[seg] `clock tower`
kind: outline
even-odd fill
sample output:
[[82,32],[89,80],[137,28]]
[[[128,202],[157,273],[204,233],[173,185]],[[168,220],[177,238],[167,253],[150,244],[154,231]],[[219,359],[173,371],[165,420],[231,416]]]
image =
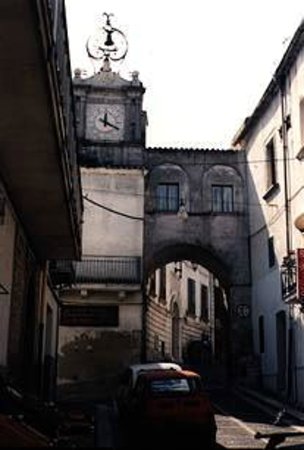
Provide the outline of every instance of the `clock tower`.
[[[74,78],[74,97],[76,113],[82,193],[84,200],[82,235],[82,260],[75,262],[75,283],[62,294],[62,320],[59,341],[59,346],[62,351],[70,345],[76,348],[76,344],[88,350],[75,352],[73,357],[77,359],[77,365],[82,368],[77,377],[83,395],[84,384],[92,388],[96,382],[96,392],[100,395],[101,385],[105,388],[107,397],[123,364],[127,366],[133,362],[139,362],[144,351],[144,299],[142,289],[143,230],[144,206],[144,160],[146,115],[143,109],[143,96],[145,91],[136,71],[126,80],[113,70],[115,63],[125,57],[127,50],[127,42],[122,32],[112,26],[109,14],[105,14],[107,22],[87,41],[87,52],[93,63],[101,65],[92,77],[84,77],[78,69]],[[74,378],[73,367],[59,365],[59,379]]]
[[138,72],[133,72],[130,80],[123,79],[119,74],[112,70],[112,64],[125,58],[127,51],[127,42],[123,32],[111,26],[109,14],[105,14],[107,18],[105,26],[100,29],[98,33],[89,38],[87,44],[87,53],[94,63],[99,62],[101,66],[97,73],[88,78],[82,77],[80,69],[75,71],[74,84],[78,135],[81,141],[80,164],[99,166],[107,165],[122,166],[130,164],[134,166],[142,164],[142,151],[145,145],[146,114],[143,110],[143,97],[145,90],[138,76]]

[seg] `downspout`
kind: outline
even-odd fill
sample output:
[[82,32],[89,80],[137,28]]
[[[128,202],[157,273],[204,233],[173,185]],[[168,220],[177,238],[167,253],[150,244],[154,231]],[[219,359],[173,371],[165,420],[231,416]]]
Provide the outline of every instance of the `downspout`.
[[56,327],[55,356],[55,361],[54,382],[54,388],[52,392],[52,396],[51,401],[54,402],[57,400],[57,395],[58,375],[58,364],[59,344],[59,336],[60,316],[61,306],[59,298],[56,291],[57,314],[56,320],[57,319]]
[[289,153],[287,137],[287,131],[286,108],[285,103],[286,101],[284,83],[285,80],[280,80],[279,86],[281,107],[282,127],[282,133],[281,131],[283,150],[283,161],[284,183],[284,196],[285,226],[286,228],[285,233],[286,251],[286,255],[289,256],[291,251],[291,232],[290,225],[291,221],[290,202],[290,189],[289,162]]
[[147,323],[147,291],[146,293],[147,285],[146,274],[144,258],[142,258],[141,265],[141,281],[142,303],[142,322],[141,345],[141,354],[140,359],[141,363],[142,363],[146,362],[147,356],[147,341],[146,343],[147,335],[147,329],[146,331]]
[[146,185],[146,176],[147,172],[145,168],[146,166],[146,162],[144,159],[144,168],[142,172],[143,180],[143,191],[144,195],[143,199],[143,211],[142,234],[142,250],[140,270],[141,282],[142,304],[142,322],[141,345],[141,353],[140,358],[141,362],[147,362],[147,321],[148,299],[147,292],[148,274],[146,256],[146,237],[145,233],[146,223],[146,208],[145,199],[147,186]]
[[39,397],[43,399],[44,374],[44,314],[44,310],[46,302],[46,290],[47,282],[48,262],[44,262],[41,268],[40,275],[39,305],[38,314],[38,353],[37,358],[38,368],[38,383]]
[[[287,258],[291,257],[292,248],[291,237],[291,228],[290,226],[291,222],[290,199],[290,181],[289,158],[289,153],[287,132],[286,99],[286,95],[285,86],[286,78],[283,74],[279,82],[279,86],[281,109],[282,127],[281,138],[282,136],[283,156],[284,191],[284,194],[285,230],[285,234],[286,254]],[[288,308],[288,326],[287,349],[287,366],[286,371],[287,385],[286,394],[287,400],[291,398],[292,390],[292,377],[295,376],[295,371],[293,365],[294,334],[292,316],[292,307],[289,303]]]

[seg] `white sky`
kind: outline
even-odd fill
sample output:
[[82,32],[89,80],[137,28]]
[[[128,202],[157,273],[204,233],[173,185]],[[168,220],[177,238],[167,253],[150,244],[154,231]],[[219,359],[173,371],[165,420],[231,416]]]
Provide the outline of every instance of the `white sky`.
[[175,0],[66,0],[72,68],[81,67],[91,73],[92,65],[86,54],[85,45],[87,39],[95,27],[97,18],[104,12],[113,13],[112,25],[120,29],[128,36],[129,52],[121,66],[113,68],[126,78],[130,78],[130,73],[136,69],[146,89],[144,107],[148,115],[147,146],[202,148],[229,148],[232,138],[246,117],[252,113],[268,84],[290,40],[304,16],[304,0],[281,1],[277,0],[190,0],[186,2]]

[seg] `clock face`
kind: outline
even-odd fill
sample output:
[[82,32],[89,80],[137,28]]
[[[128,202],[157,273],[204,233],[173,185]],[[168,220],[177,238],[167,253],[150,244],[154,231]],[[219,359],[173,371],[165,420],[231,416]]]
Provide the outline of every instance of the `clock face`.
[[123,137],[124,115],[124,109],[123,105],[108,104],[98,105],[92,105],[88,105],[87,114],[87,138],[97,140],[105,140],[110,141],[121,140]]

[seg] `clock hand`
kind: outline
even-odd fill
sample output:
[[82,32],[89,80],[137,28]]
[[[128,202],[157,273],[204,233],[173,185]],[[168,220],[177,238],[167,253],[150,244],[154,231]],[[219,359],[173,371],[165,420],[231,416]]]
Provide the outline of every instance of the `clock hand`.
[[120,130],[118,129],[120,128],[115,125],[107,121],[104,122],[105,126],[107,125],[117,130]]
[[107,123],[104,118],[99,117],[98,120],[104,124],[105,127],[107,124]]
[[100,121],[104,124],[105,127],[108,126],[113,128],[117,130],[120,130],[118,129],[120,128],[115,125],[109,122],[108,123],[107,117],[107,113],[105,113],[103,118],[100,117],[99,120]]

